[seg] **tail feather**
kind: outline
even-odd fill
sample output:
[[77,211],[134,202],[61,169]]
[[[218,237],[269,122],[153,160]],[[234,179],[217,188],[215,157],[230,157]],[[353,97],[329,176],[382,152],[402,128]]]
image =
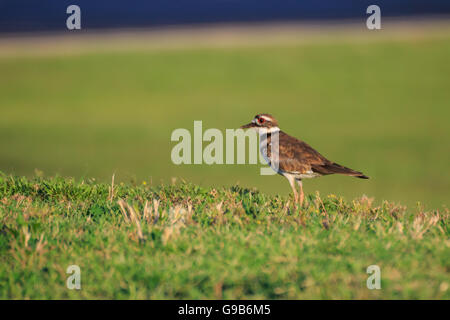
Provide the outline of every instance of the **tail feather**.
[[333,162],[329,162],[329,163],[318,166],[314,166],[312,169],[314,171],[325,175],[330,174],[342,174],[350,176],[352,176],[363,179],[369,179],[369,177],[360,172],[354,170],[343,166]]

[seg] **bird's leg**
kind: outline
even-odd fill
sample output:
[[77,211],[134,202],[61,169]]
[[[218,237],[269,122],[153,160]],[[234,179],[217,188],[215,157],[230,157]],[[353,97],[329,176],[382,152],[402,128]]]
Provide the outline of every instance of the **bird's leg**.
[[298,195],[295,184],[295,180],[293,179],[288,179],[291,187],[294,194],[294,209],[296,209],[297,205],[296,206],[298,199]]
[[299,186],[300,197],[299,197],[300,199],[299,204],[301,208],[303,206],[304,198],[304,194],[303,189],[302,180],[298,179],[300,180],[297,180],[297,182]]

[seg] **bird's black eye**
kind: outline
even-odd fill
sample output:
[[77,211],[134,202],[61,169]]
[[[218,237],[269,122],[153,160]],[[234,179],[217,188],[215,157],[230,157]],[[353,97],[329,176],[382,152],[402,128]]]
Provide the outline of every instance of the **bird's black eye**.
[[261,125],[262,124],[265,122],[265,119],[263,118],[259,118],[258,121]]

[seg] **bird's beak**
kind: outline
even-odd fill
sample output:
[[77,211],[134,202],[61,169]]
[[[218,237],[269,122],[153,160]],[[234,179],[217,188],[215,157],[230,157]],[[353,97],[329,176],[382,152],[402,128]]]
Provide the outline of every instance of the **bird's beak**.
[[253,123],[249,123],[249,124],[244,125],[240,127],[242,129],[253,128],[257,126]]

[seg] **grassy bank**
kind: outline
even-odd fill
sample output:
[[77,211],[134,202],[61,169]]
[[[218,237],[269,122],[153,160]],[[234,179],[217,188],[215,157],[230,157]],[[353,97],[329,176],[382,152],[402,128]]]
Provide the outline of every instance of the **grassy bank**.
[[[269,195],[237,186],[214,189],[187,183],[152,186],[145,184],[107,184],[94,181],[57,178],[26,178],[0,175],[0,298],[33,298],[38,299],[61,298],[119,298],[128,299],[203,298],[234,299],[238,298],[303,299],[313,298],[450,299],[450,273],[449,213],[448,209],[427,211],[419,207],[407,207],[387,202],[375,206],[368,197],[350,201],[334,195],[309,195],[307,206],[299,213],[289,210],[291,198]],[[66,268],[77,264],[81,270],[81,290],[69,290],[66,286]],[[367,269],[371,264],[381,267],[381,290],[370,290],[366,287]]]

